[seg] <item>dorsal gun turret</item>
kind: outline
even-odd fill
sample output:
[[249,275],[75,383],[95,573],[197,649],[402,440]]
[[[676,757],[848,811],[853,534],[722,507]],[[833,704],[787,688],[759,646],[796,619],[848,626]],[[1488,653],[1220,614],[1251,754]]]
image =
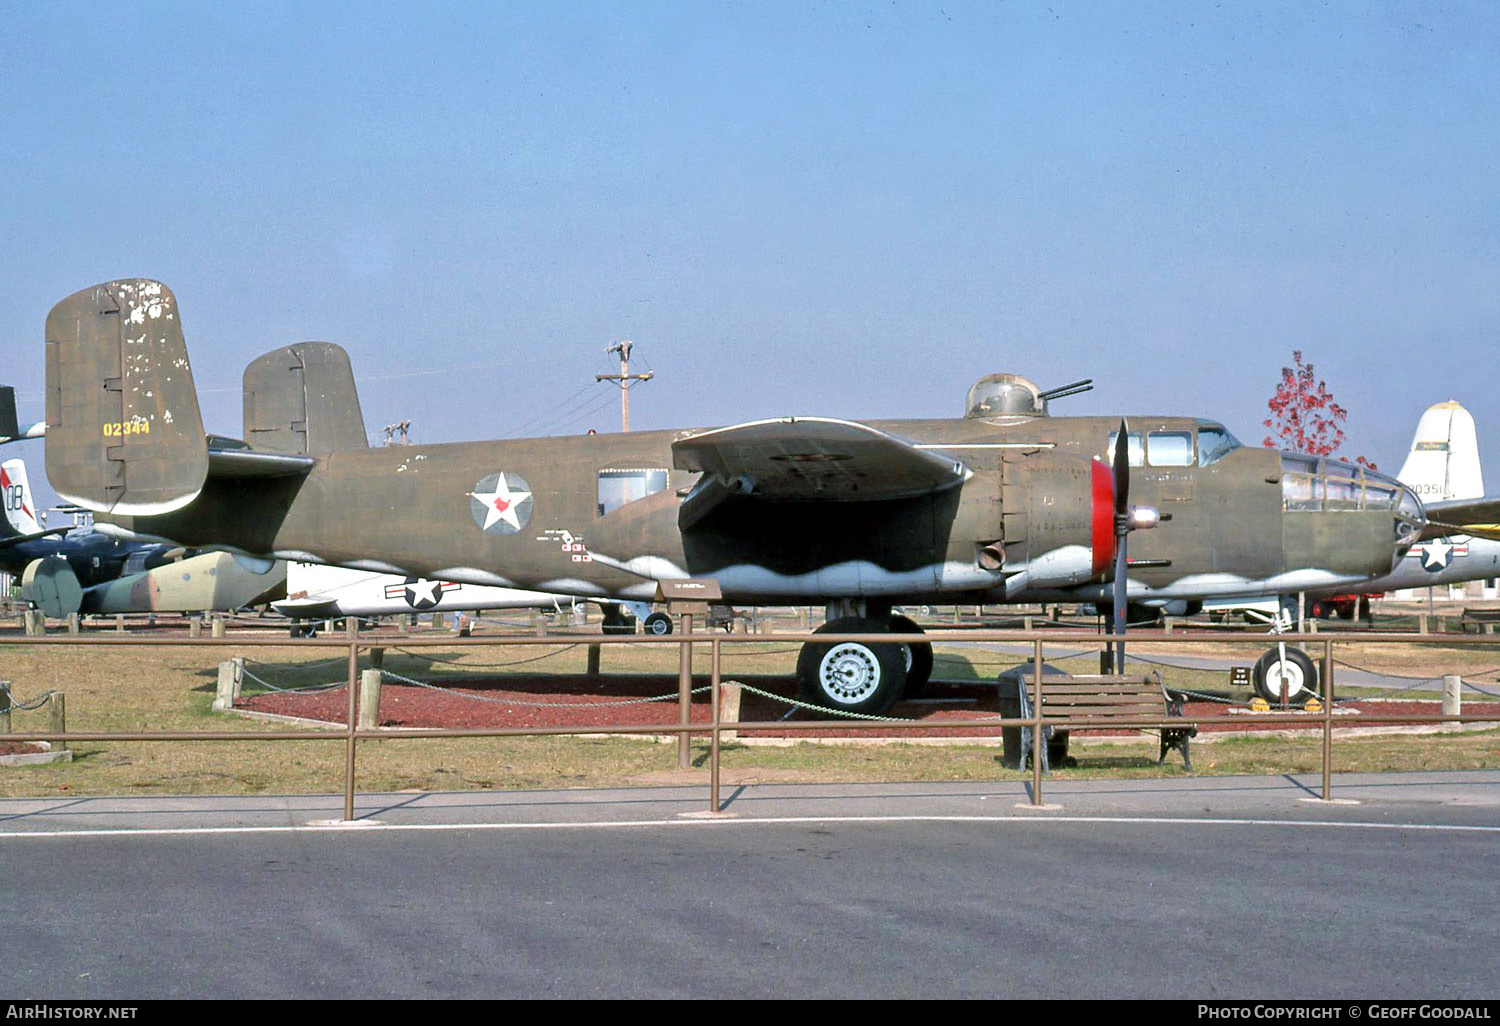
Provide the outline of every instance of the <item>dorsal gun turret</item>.
[[1048,416],[1048,401],[1092,389],[1092,379],[1086,379],[1043,391],[1032,381],[1019,375],[1004,373],[997,373],[982,378],[971,387],[967,396],[965,417],[977,419],[1000,417],[1027,417]]

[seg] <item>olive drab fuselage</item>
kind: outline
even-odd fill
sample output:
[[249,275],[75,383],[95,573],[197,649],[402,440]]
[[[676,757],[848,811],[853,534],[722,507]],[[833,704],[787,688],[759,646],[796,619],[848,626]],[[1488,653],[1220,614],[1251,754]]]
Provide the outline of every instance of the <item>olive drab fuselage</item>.
[[[1119,421],[1106,417],[1042,417],[869,422],[881,431],[961,459],[970,473],[957,487],[911,498],[863,500],[850,495],[807,501],[742,501],[685,530],[679,524],[680,507],[700,475],[674,468],[672,443],[684,433],[668,431],[359,449],[330,453],[300,478],[210,477],[197,501],[175,513],[139,518],[98,518],[129,531],[193,545],[226,544],[246,552],[463,581],[584,595],[650,599],[658,577],[717,577],[728,600],[747,604],[875,596],[895,602],[1104,599],[1110,552],[1100,553],[1095,475]],[[1240,446],[1201,466],[1197,433],[1222,428],[1188,418],[1131,417],[1131,435],[1171,437],[1188,448],[1168,466],[1143,459],[1131,471],[1130,500],[1165,514],[1160,527],[1131,536],[1131,598],[1182,598],[1281,591],[1364,580],[1390,571],[1397,554],[1391,509],[1289,509],[1280,452]],[[1033,573],[1019,590],[1014,582],[1029,564],[1067,548],[1087,551],[1057,575]]]

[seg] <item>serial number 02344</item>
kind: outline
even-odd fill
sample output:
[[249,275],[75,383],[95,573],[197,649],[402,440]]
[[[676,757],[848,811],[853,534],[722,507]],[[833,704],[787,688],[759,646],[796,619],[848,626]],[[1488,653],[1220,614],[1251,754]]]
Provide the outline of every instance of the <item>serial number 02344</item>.
[[102,425],[102,437],[123,437],[133,435],[150,433],[150,422],[144,418],[137,418],[126,422],[109,422]]

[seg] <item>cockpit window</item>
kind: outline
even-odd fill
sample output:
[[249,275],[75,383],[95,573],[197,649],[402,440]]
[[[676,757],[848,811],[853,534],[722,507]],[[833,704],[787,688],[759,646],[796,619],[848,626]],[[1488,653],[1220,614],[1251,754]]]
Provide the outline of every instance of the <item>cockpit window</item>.
[[1198,466],[1208,466],[1217,462],[1236,449],[1241,448],[1241,443],[1221,425],[1204,422],[1200,422],[1198,430]]
[[1149,464],[1153,466],[1190,466],[1193,462],[1193,442],[1191,433],[1184,431],[1154,431],[1149,433],[1147,440],[1147,455]]

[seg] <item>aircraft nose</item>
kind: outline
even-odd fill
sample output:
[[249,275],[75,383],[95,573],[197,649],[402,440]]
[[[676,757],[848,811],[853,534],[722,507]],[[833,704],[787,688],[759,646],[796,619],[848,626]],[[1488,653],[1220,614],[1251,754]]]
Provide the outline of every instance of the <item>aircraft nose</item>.
[[1390,513],[1393,523],[1393,559],[1399,559],[1421,536],[1428,522],[1424,507],[1414,491],[1392,477],[1343,461],[1282,451],[1284,509],[1291,511],[1322,511],[1326,512],[1365,511]]

